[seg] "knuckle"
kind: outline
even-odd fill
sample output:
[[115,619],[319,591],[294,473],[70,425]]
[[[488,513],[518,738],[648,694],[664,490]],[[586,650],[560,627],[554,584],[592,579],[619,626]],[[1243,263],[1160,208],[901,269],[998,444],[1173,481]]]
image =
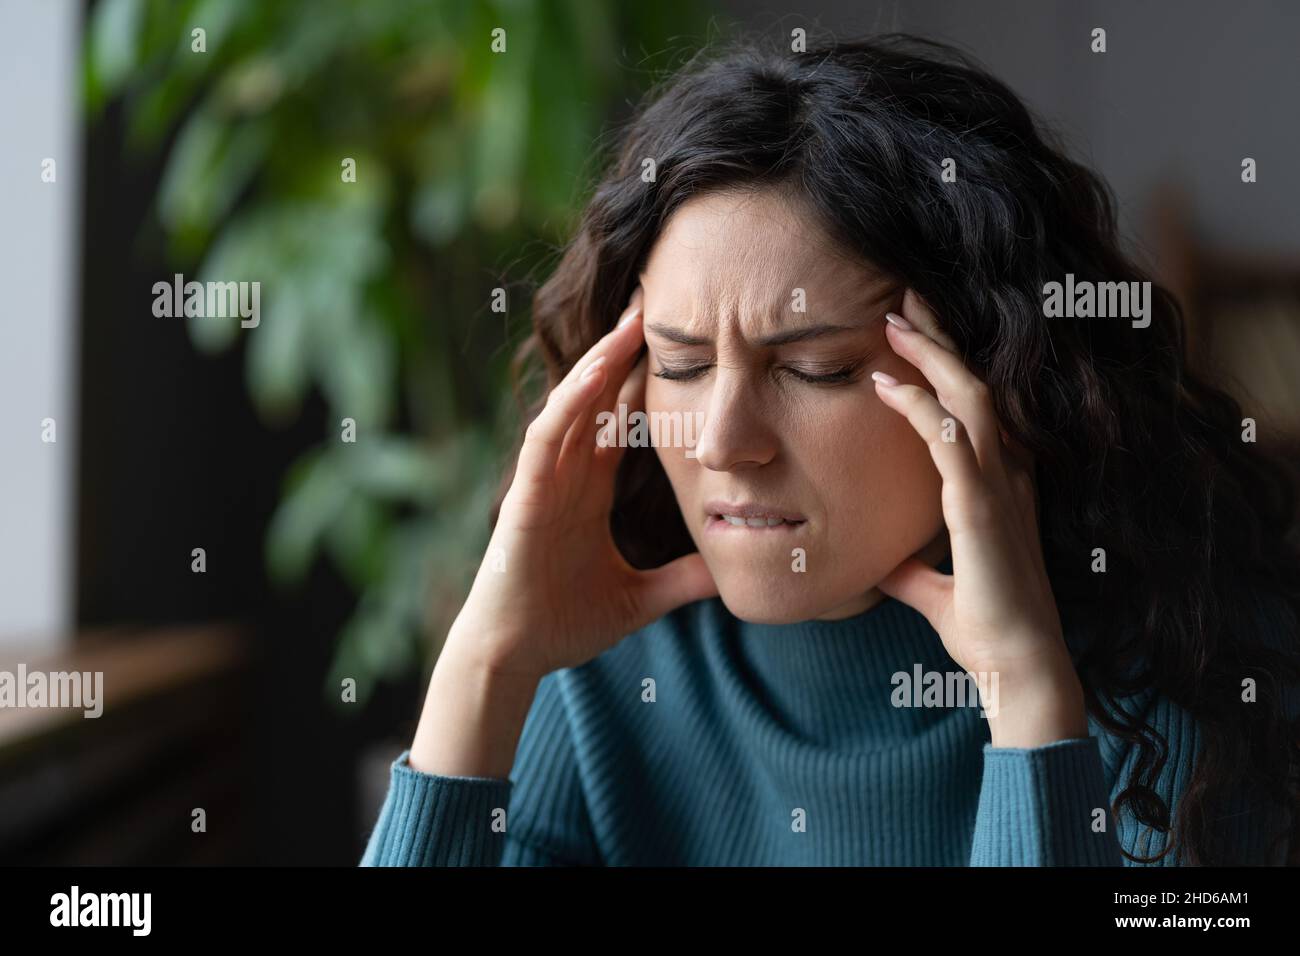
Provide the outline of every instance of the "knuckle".
[[1035,496],[1035,491],[1033,481],[1027,473],[1018,469],[1013,469],[1010,475],[1010,479],[1014,490],[1017,495],[1023,499],[1028,500],[1033,500]]
[[947,437],[941,432],[931,437],[927,443],[932,454],[938,456],[946,456],[950,454],[956,442]]
[[533,512],[544,509],[546,504],[546,486],[540,481],[521,478],[513,483],[502,502],[502,514],[510,513],[518,518]]
[[548,393],[545,407],[549,408],[563,404],[565,400],[573,391],[572,386],[575,380],[566,379],[562,379]]
[[549,438],[545,421],[540,417],[529,425],[525,432],[525,439],[526,443],[536,446],[548,446],[555,443]]
[[950,448],[954,445],[964,443],[968,437],[966,429],[962,422],[954,416],[944,416],[938,423],[938,428],[930,439],[931,445],[940,449]]
[[969,387],[967,394],[968,399],[973,403],[982,407],[989,407],[991,400],[991,393],[986,383],[976,378]]
[[910,384],[902,384],[896,388],[896,393],[899,397],[899,401],[909,410],[916,408],[923,399],[924,391],[917,386]]
[[966,527],[985,529],[993,527],[998,519],[998,510],[993,500],[981,483],[973,482],[952,490],[952,504]]

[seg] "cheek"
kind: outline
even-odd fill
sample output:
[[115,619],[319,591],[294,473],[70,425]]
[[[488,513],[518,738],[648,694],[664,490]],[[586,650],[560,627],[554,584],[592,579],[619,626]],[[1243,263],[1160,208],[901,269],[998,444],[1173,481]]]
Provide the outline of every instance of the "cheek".
[[873,541],[872,552],[898,547],[922,546],[933,534],[941,517],[941,482],[925,444],[904,418],[888,408],[873,396],[862,403],[824,420],[820,428],[810,434],[805,451],[818,493],[827,508],[827,532],[832,542],[861,552],[862,541]]
[[[686,390],[675,388],[652,375],[648,375],[645,390],[645,409],[648,416],[660,412],[667,414],[678,411],[684,416],[695,411],[696,405],[686,397]],[[686,458],[682,447],[662,447],[656,444],[654,451],[680,500],[692,476],[698,473],[698,465],[692,460]]]
[[863,482],[887,472],[903,458],[910,456],[912,443],[922,444],[905,419],[887,407],[875,396],[873,387],[867,382],[852,401],[822,402],[808,409],[803,421],[794,434],[799,456],[808,462],[816,478],[836,486]]
[[663,389],[663,382],[652,374],[647,373],[645,388],[645,403],[647,412],[652,412],[658,410],[666,410],[664,403],[667,397]]

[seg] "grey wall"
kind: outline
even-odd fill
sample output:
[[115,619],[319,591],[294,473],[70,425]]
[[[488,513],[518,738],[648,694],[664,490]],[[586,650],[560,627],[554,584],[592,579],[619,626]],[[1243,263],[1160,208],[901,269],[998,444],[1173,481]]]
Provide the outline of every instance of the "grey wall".
[[[1300,4],[1291,0],[1146,0],[1140,3],[1091,0],[818,0],[783,3],[734,0],[727,5],[731,18],[751,27],[789,32],[794,26],[819,24],[839,35],[897,29],[957,43],[972,52],[1064,133],[1076,157],[1103,173],[1121,200],[1122,221],[1131,236],[1139,231],[1144,203],[1154,186],[1173,180],[1185,182],[1194,200],[1195,222],[1206,239],[1246,252],[1300,255]],[[1240,182],[1240,162],[1246,155],[1257,160],[1259,181],[1251,186]],[[1089,49],[1094,26],[1107,30],[1107,53],[1095,54]]]

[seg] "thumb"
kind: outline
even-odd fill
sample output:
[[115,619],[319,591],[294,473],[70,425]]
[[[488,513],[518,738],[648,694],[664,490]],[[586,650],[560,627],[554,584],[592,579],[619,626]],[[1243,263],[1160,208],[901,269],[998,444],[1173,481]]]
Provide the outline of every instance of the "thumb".
[[914,556],[904,561],[877,584],[877,588],[887,595],[913,608],[923,615],[936,631],[951,590],[951,576],[941,573]]
[[701,555],[696,551],[655,569],[643,572],[640,593],[642,610],[652,621],[680,606],[718,594],[718,588]]

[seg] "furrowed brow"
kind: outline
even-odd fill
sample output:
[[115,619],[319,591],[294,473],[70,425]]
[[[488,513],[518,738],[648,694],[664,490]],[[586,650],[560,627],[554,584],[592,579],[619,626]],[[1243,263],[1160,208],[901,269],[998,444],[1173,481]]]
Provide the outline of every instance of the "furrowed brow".
[[710,339],[690,335],[679,329],[659,323],[649,323],[645,325],[645,329],[673,342],[684,345],[690,346],[707,345],[712,343]]
[[761,339],[757,344],[764,347],[771,347],[805,341],[809,339],[850,331],[857,331],[861,327],[845,325],[820,324],[789,330]]
[[[861,327],[848,325],[817,324],[796,329],[787,330],[759,340],[756,344],[763,347],[772,347],[799,342],[828,335],[857,330]],[[691,335],[679,329],[658,323],[651,323],[646,326],[647,330],[675,343],[689,346],[712,345],[711,339]]]

